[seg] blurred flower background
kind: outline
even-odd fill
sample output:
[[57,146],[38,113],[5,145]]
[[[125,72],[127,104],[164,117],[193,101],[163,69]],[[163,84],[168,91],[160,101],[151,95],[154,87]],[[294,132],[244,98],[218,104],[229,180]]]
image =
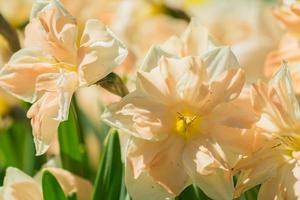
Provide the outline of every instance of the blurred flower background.
[[0,0],[0,186],[0,200],[47,200],[122,199],[153,200],[174,199],[178,200],[213,199],[267,200],[272,199],[300,199],[300,150],[299,119],[300,113],[297,99],[300,93],[300,6],[296,0],[105,0]]

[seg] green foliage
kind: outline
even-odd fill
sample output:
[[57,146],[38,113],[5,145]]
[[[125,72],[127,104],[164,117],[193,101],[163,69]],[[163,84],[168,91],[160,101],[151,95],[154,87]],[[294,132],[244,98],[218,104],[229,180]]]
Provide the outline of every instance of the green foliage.
[[49,171],[45,171],[43,174],[42,181],[42,187],[44,200],[68,200],[65,196],[63,191],[60,185],[56,179]]
[[79,126],[77,114],[76,109],[74,105],[74,101],[72,101],[69,113],[69,117],[67,121],[61,123],[59,127],[59,136],[60,152],[62,164],[63,168],[69,170],[69,171],[82,177],[89,178],[89,168],[87,155],[84,142],[83,134]]
[[239,200],[257,200],[259,190],[260,186],[259,184],[258,186],[256,186],[243,193],[238,199]]
[[176,199],[177,200],[212,200],[204,194],[198,187],[194,185],[191,185],[185,189]]
[[105,199],[106,200],[115,200],[119,199],[121,200],[120,195],[125,196],[122,187],[122,164],[121,157],[120,144],[119,140],[118,133],[115,129],[111,129],[107,137],[105,146],[102,151],[100,163],[96,180],[94,185],[93,200]]
[[2,183],[6,168],[10,166],[12,167],[16,167],[20,169],[26,173],[30,175],[34,175],[41,167],[46,161],[45,155],[43,156],[36,157],[31,128],[28,120],[13,119],[13,123],[11,126],[4,128],[3,126],[0,130],[0,183]]
[[69,200],[77,200],[77,194],[75,193],[73,193],[66,198]]

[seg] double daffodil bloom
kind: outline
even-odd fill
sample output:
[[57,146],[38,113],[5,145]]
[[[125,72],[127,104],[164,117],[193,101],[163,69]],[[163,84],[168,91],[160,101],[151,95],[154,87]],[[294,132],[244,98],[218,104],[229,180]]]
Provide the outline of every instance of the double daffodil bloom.
[[147,55],[137,75],[137,89],[122,99],[120,102],[110,105],[102,116],[105,122],[131,136],[126,145],[126,173],[125,178],[128,191],[134,200],[159,200],[178,195],[189,185],[193,183],[200,187],[210,198],[221,200],[228,200],[233,198],[234,187],[232,178],[233,174],[231,170],[235,164],[249,150],[245,148],[253,136],[241,128],[250,128],[256,117],[246,105],[237,99],[243,87],[245,79],[243,71],[239,69],[239,65],[229,48],[215,48],[207,54],[208,44],[207,32],[202,28],[195,26],[190,26],[185,34],[184,40],[176,39],[180,51],[176,51],[183,55],[188,52],[193,52],[203,56],[191,56],[179,57],[164,51],[158,47],[153,47]]
[[261,184],[258,196],[258,200],[269,200],[282,199],[293,200],[300,199],[300,108],[294,93],[289,72],[285,63],[268,84],[261,82],[254,84],[252,90],[254,106],[257,112],[261,113],[261,119],[256,123],[256,128],[261,134],[265,136],[265,144],[251,156],[237,164],[236,170],[241,170],[236,188],[236,196],[256,185]]
[[25,48],[15,53],[1,71],[0,78],[0,86],[17,97],[33,104],[27,114],[31,120],[36,148],[36,155],[43,154],[48,148],[57,131],[58,126],[61,121],[67,120],[69,107],[72,96],[74,92],[78,87],[91,85],[104,77],[123,61],[127,54],[127,50],[114,34],[100,22],[96,20],[88,20],[82,34],[80,40],[78,37],[77,28],[75,20],[64,8],[60,2],[56,0],[49,1],[37,1],[33,8],[32,17],[25,31]]
[[[0,200],[43,200],[43,196],[42,189],[40,182],[39,177],[32,178],[23,172],[16,168],[10,167],[6,170],[6,174],[4,179],[4,183],[2,187],[0,187]],[[82,178],[78,177],[79,176],[74,175],[67,171],[59,168],[55,168],[51,167],[52,168],[46,168],[42,171],[48,171],[53,174],[62,188],[66,196],[70,195],[75,192],[78,200],[85,200],[90,198],[92,190],[92,184]]]

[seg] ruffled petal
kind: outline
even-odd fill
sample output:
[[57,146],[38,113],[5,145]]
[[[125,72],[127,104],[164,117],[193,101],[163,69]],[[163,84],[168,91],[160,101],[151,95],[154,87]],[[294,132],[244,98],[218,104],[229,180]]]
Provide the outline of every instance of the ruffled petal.
[[46,7],[37,12],[35,17],[30,20],[30,22],[26,28],[25,35],[25,46],[30,47],[38,48],[42,51],[53,56],[60,62],[68,63],[76,66],[76,56],[77,50],[76,46],[77,32],[77,28],[75,20],[70,14],[66,13],[64,9],[58,1],[53,0],[48,3]]
[[59,111],[56,118],[55,119],[60,121],[64,121],[68,119],[69,108],[72,96],[75,90],[78,88],[77,75],[75,72],[66,72],[62,71],[59,73],[50,73],[41,75],[38,79],[36,85],[36,91],[39,93],[49,92],[56,93],[57,95],[58,103],[59,107]]
[[48,56],[43,54],[39,51],[34,49],[26,49],[26,48],[19,51],[13,55],[8,63],[1,69],[0,76],[0,86],[13,95],[25,101],[32,103],[36,100],[37,96],[36,87],[36,82],[39,76],[46,73],[56,72],[58,70],[52,65],[53,59],[48,57]]
[[215,48],[202,56],[203,64],[206,67],[209,79],[209,83],[214,82],[212,81],[217,81],[222,74],[226,71],[230,69],[235,69],[240,68],[240,65],[236,57],[230,48],[231,47],[218,47],[220,48]]
[[253,187],[264,182],[270,178],[275,177],[277,173],[278,168],[284,161],[280,154],[276,148],[275,144],[267,144],[268,146],[271,145],[271,148],[260,149],[252,155],[245,159],[240,161],[236,166],[235,169],[237,171],[241,170],[236,186],[235,193],[235,197],[239,196],[244,192]]
[[184,141],[180,138],[176,136],[172,136],[162,141],[157,142],[153,142],[137,139],[132,139],[128,147],[127,156],[127,165],[131,165],[133,172],[134,179],[138,179],[141,174],[146,171],[148,175],[152,177],[154,181],[163,187],[169,194],[174,195],[179,195],[183,190],[189,183],[188,181],[189,179],[186,173],[183,169],[182,156],[184,145]]
[[250,101],[250,98],[238,98],[231,102],[227,102],[219,104],[212,112],[209,117],[211,118],[210,122],[215,123],[213,124],[223,125],[235,128],[251,128],[252,126],[259,118],[258,114],[253,110],[252,105]]
[[151,47],[147,53],[140,67],[140,71],[146,72],[150,72],[153,68],[157,67],[162,56],[163,57],[175,57],[175,55],[172,55],[163,50],[161,47],[155,45]]
[[[39,100],[32,105],[27,114],[27,118],[31,118],[31,122],[33,130],[34,140],[36,147],[36,154],[40,155],[46,152],[53,139],[57,133],[57,129],[61,121],[67,120],[69,108],[72,96],[76,88],[77,79],[75,73],[70,73],[66,74],[51,74],[46,77],[39,79],[38,89],[42,89],[47,88],[47,90]],[[54,88],[44,87],[46,83],[50,85],[47,86],[57,86]]]
[[258,122],[257,126],[267,131],[275,133],[281,130],[290,130],[297,129],[299,125],[300,114],[300,110],[292,85],[290,77],[287,66],[284,64],[274,77],[270,82],[269,86],[261,82],[253,85],[252,91],[252,95],[255,111],[263,113],[259,122]]
[[128,52],[126,48],[123,44],[115,35],[111,30],[104,26],[100,21],[96,20],[88,20],[85,27],[81,40],[78,54],[79,78],[82,85],[88,84],[89,85],[94,83],[98,81],[103,78],[113,70],[113,68],[119,65],[123,62],[126,57]]
[[270,81],[269,85],[274,88],[278,91],[280,100],[284,103],[284,106],[288,113],[293,117],[298,120],[300,120],[300,107],[295,94],[293,86],[292,81],[288,67],[286,63],[283,63],[282,67],[280,69],[274,76]]
[[64,7],[62,3],[58,0],[36,0],[33,4],[30,18],[36,18],[39,12],[43,11],[47,11],[47,10],[55,8],[58,9],[61,14],[66,16],[70,16],[70,14]]
[[234,186],[233,185],[232,172],[224,167],[218,160],[210,150],[207,145],[205,141],[194,140],[187,145],[183,155],[183,159],[185,168],[187,172],[191,178],[194,184],[195,184],[209,197],[213,199],[224,200],[229,200],[233,199]]
[[[195,95],[197,96],[198,92],[202,93],[202,90],[194,91],[200,89],[203,82],[205,82],[207,78],[206,75],[206,70],[201,65],[201,61],[195,57],[187,57],[180,59],[172,58],[168,58],[162,57],[159,62],[159,66],[153,69],[149,72],[139,72],[138,78],[139,88],[143,89],[146,94],[153,97],[158,99],[165,103],[181,99],[185,99],[187,96],[194,100]],[[192,93],[195,92],[196,94]]]
[[110,105],[102,116],[103,120],[110,125],[115,127],[128,134],[130,134],[136,137],[148,140],[161,140],[167,137],[170,123],[167,115],[167,111],[165,106],[159,102],[146,96],[145,96],[138,92],[133,92],[125,97],[119,102]]
[[2,190],[3,199],[8,200],[41,200],[42,198],[42,192],[40,187],[38,183],[33,179],[32,178],[16,168],[10,167],[6,170],[6,173]]
[[206,131],[209,135],[211,144],[209,144],[210,150],[214,155],[226,168],[230,169],[234,168],[239,161],[244,158],[250,155],[254,152],[258,150],[264,143],[265,138],[251,129],[241,129],[218,125],[210,125]]
[[161,49],[165,52],[167,52],[172,55],[177,56],[179,57],[183,55],[183,47],[184,45],[182,39],[177,36],[171,36],[170,38],[161,45],[160,44]]
[[300,199],[300,166],[299,162],[293,162],[295,163],[286,164],[281,167],[278,171],[277,175],[262,184],[259,191],[258,198],[259,200],[270,199]]
[[211,83],[209,89],[209,94],[206,100],[201,103],[202,110],[205,112],[209,112],[218,105],[222,103],[229,102],[237,98],[240,94],[244,85],[245,79],[245,75],[243,70],[241,69],[231,69],[226,71],[219,77],[219,78]]
[[182,57],[189,56],[201,56],[209,50],[209,44],[210,42],[208,36],[208,31],[205,27],[201,26],[199,22],[194,18],[193,18],[186,29],[180,37],[174,36],[170,37],[165,43],[161,45],[162,49],[171,54],[174,55]]
[[92,192],[92,184],[88,181],[65,170],[57,168],[46,168],[42,170],[45,170],[51,172],[55,177],[60,184],[66,196],[72,194],[70,193],[76,192],[77,199],[80,200],[85,200],[90,199]]
[[181,51],[182,56],[201,56],[208,51],[209,41],[208,35],[208,31],[205,27],[200,25],[200,22],[195,19],[197,18],[192,18],[192,19],[189,25],[185,31],[181,36],[181,40],[183,41],[183,45],[182,52]]
[[55,120],[59,109],[58,104],[57,94],[53,93],[46,93],[35,103],[31,107],[28,111],[27,116],[29,118],[31,118],[31,123],[33,131],[34,139],[36,150],[36,155],[41,155],[45,153],[49,147],[56,133],[60,122],[57,120]]
[[284,24],[287,29],[292,32],[298,34],[300,31],[299,27],[300,23],[300,6],[295,3],[288,8],[284,7],[285,8],[274,9],[273,11],[273,15]]
[[146,172],[145,171],[140,174],[138,178],[134,178],[133,170],[131,165],[127,164],[125,168],[125,182],[127,190],[133,200],[161,200],[163,199],[175,197],[176,196],[169,193],[160,185]]

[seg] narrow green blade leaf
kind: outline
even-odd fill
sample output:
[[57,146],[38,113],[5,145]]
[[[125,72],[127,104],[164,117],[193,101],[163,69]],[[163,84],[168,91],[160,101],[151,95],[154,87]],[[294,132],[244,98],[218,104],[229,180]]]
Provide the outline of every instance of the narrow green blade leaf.
[[42,178],[42,184],[43,194],[44,200],[67,200],[61,187],[54,176],[48,171],[45,171]]
[[78,125],[78,120],[76,111],[73,100],[69,112],[69,117],[67,121],[61,123],[59,127],[59,139],[61,158],[63,168],[69,171],[82,177],[88,178],[89,174],[89,170],[88,163],[87,154],[85,149],[83,136],[80,129]]
[[122,183],[122,168],[121,153],[119,140],[118,133],[114,128],[108,134],[107,138],[106,143],[102,152],[101,157],[98,173],[96,178],[94,191],[93,194],[93,200],[106,199],[111,200],[115,200],[120,199],[120,195],[122,188],[121,189]]
[[70,194],[67,198],[69,200],[77,200],[77,194],[75,193]]
[[128,193],[127,190],[125,183],[125,166],[123,165],[121,166],[123,167],[122,170],[123,176],[122,174],[121,189],[120,196],[119,200],[131,200],[131,198]]
[[212,200],[204,194],[198,187],[194,185],[191,185],[185,189],[176,199],[177,200]]
[[257,200],[259,190],[260,186],[259,184],[258,186],[256,186],[250,189],[243,193],[239,199],[240,200]]

